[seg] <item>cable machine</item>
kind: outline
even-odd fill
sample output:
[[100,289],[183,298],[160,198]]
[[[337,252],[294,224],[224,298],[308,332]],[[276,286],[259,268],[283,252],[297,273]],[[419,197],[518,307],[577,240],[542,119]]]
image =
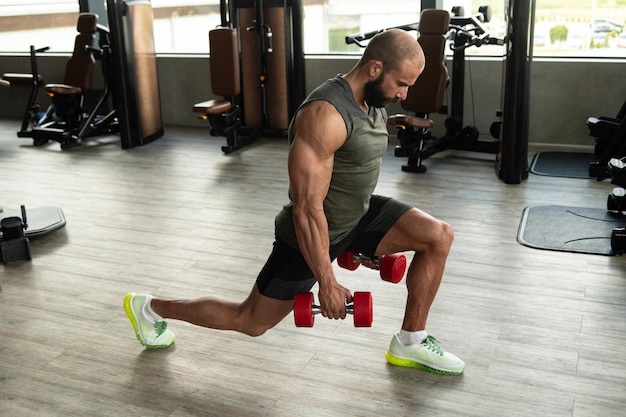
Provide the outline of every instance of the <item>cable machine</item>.
[[505,44],[506,50],[503,68],[502,99],[501,121],[495,123],[491,130],[500,130],[500,147],[495,164],[497,176],[508,184],[518,184],[528,177],[528,157],[530,98],[530,82],[534,28],[535,0],[507,0],[505,9],[506,31],[506,37]]
[[[483,23],[491,21],[491,10],[489,6],[481,6],[475,15],[465,17],[463,7],[454,7],[451,14],[441,9],[423,9],[420,18],[421,22],[393,27],[402,30],[419,32],[418,40],[426,56],[426,68],[414,86],[410,87],[407,97],[401,104],[404,110],[415,114],[415,116],[401,114],[389,116],[389,124],[397,126],[399,143],[394,152],[396,157],[408,157],[408,163],[401,168],[404,172],[423,173],[428,169],[422,162],[426,159],[440,152],[451,149],[497,154],[499,146],[498,139],[480,138],[478,129],[474,126],[464,124],[465,75],[466,67],[466,49],[491,44],[503,45],[503,41],[490,35]],[[452,72],[450,106],[443,106],[443,100],[448,80],[448,74],[444,65],[446,45],[452,50]],[[445,121],[446,134],[441,137],[434,137],[431,130],[435,125],[427,116],[436,112],[449,114]],[[370,39],[378,33],[392,28],[388,28],[370,32],[348,35],[345,42],[365,47],[361,41]],[[432,89],[438,83],[440,88]]]
[[[489,19],[490,11],[485,7],[480,7],[478,17],[451,17],[450,31],[455,31],[453,50],[453,65],[451,111],[451,116],[446,119],[446,136],[433,141],[428,135],[428,131],[432,126],[432,122],[422,118],[423,123],[415,125],[417,135],[413,135],[409,141],[403,141],[401,136],[406,136],[408,128],[399,135],[402,144],[400,149],[396,149],[396,156],[409,157],[409,164],[402,170],[413,172],[425,172],[425,167],[420,164],[422,160],[445,149],[457,149],[496,153],[495,167],[497,176],[508,184],[518,184],[528,177],[528,162],[530,78],[531,70],[535,7],[535,0],[506,0],[506,33],[504,43],[506,50],[503,66],[501,108],[497,113],[499,120],[492,124],[490,132],[497,141],[479,140],[477,130],[471,126],[463,127],[463,101],[464,69],[465,65],[463,52],[466,47],[490,43],[502,44],[500,40],[491,38],[482,27],[481,22]],[[377,31],[346,36],[346,43],[357,43],[370,38],[385,28]],[[433,7],[439,8],[440,1],[429,2],[422,0],[422,9]],[[395,27],[406,30],[418,30],[416,23]],[[462,14],[462,8],[454,7],[453,14]],[[468,24],[473,28],[468,32]],[[408,120],[405,116],[401,122]]]

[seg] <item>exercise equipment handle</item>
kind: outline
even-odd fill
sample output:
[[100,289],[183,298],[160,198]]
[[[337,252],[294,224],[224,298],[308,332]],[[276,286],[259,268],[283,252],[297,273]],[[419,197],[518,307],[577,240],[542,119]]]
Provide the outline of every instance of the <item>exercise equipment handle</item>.
[[392,29],[399,29],[407,31],[415,30],[416,32],[418,29],[419,23],[411,23],[402,25],[385,28],[368,32],[365,32],[347,35],[345,39],[346,44],[355,44],[363,48],[367,45],[361,42],[365,41],[370,39],[379,33]]
[[475,15],[468,17],[452,17],[449,31],[446,37],[455,41],[450,45],[450,49],[454,51],[468,48],[472,46],[478,47],[489,44],[504,45],[504,39],[492,38],[483,24],[484,20],[484,16],[481,12]]
[[21,209],[23,228],[25,231],[28,227],[27,218],[26,208],[25,210],[25,205],[21,205]]

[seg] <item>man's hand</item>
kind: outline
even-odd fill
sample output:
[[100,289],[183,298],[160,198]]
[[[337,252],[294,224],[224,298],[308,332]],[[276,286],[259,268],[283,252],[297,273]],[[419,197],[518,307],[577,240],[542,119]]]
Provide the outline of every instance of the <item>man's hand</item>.
[[320,282],[320,288],[318,293],[318,297],[323,316],[332,319],[344,319],[346,316],[346,305],[353,301],[353,297],[350,291],[346,288],[335,282],[334,284],[324,285]]

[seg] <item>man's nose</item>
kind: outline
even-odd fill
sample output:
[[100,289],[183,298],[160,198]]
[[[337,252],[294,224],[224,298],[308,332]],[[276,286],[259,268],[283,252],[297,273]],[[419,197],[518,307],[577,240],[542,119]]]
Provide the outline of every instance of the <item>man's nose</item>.
[[399,90],[399,91],[396,95],[396,96],[399,100],[404,101],[406,98],[408,94],[408,87],[404,87]]

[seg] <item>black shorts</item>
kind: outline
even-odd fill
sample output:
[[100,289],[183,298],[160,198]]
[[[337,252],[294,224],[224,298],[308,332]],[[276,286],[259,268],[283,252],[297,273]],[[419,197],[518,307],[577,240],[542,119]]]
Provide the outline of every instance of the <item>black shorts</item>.
[[[292,248],[280,240],[276,240],[272,251],[264,267],[257,278],[257,286],[261,294],[268,297],[281,300],[292,300],[297,292],[308,292],[317,281],[302,254],[297,250]],[[367,256],[373,256],[381,240],[402,215],[413,207],[387,197],[375,196],[371,197],[369,209],[356,226],[340,243],[331,246],[329,255],[332,262],[339,255],[344,252],[350,252],[361,253]]]

